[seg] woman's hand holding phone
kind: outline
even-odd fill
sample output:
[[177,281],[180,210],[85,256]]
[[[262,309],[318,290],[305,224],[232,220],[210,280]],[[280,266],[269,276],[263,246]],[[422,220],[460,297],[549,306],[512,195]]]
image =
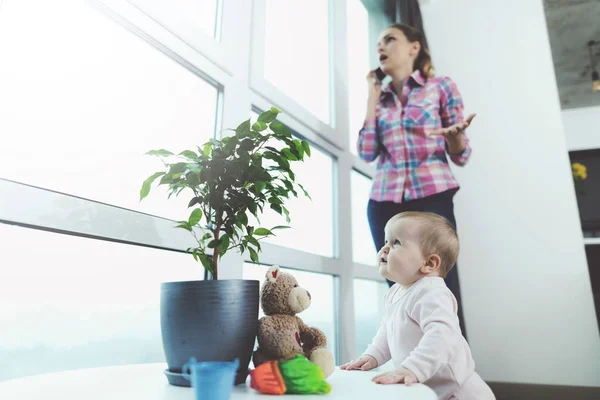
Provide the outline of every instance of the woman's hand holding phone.
[[369,72],[367,76],[368,90],[368,99],[369,103],[373,102],[376,104],[381,94],[382,90],[382,83],[380,79],[378,79],[376,70],[374,70]]

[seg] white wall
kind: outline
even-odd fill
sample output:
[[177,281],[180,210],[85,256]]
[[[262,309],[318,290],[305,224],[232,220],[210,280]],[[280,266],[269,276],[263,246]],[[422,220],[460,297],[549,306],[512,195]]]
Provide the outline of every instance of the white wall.
[[593,386],[600,385],[600,342],[572,181],[543,9],[541,1],[506,0],[502,1],[460,0],[445,1],[423,0],[422,5],[425,28],[438,74],[451,76],[457,83],[466,100],[467,112],[478,112],[470,132],[474,151],[470,163],[463,169],[454,168],[463,187],[456,199],[458,227],[463,249],[459,263],[459,269],[469,336],[477,367],[483,377],[490,381]]
[[595,149],[600,148],[600,107],[589,107],[585,108],[580,108],[565,110],[561,113],[566,136],[568,149],[573,150]]

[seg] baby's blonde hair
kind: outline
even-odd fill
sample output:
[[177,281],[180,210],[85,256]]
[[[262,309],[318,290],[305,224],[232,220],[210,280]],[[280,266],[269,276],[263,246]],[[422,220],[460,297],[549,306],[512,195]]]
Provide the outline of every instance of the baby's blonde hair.
[[403,212],[392,217],[387,223],[401,219],[410,219],[417,222],[417,232],[421,250],[424,256],[427,257],[433,254],[437,254],[441,258],[440,271],[440,276],[445,278],[449,272],[456,263],[459,252],[459,242],[456,230],[446,218],[430,212]]

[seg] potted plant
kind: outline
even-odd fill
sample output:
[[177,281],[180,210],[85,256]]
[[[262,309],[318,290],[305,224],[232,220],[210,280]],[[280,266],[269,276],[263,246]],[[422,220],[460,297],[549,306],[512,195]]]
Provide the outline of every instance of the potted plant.
[[187,250],[205,269],[211,279],[202,281],[166,282],[161,285],[161,327],[164,349],[169,368],[166,374],[172,384],[189,386],[189,382],[180,378],[181,367],[192,356],[201,361],[230,361],[237,357],[241,362],[236,377],[236,385],[245,381],[257,331],[259,299],[259,282],[246,280],[218,280],[220,259],[229,251],[237,248],[241,253],[248,251],[252,262],[258,262],[261,249],[260,240],[273,234],[275,230],[289,227],[285,225],[268,228],[255,226],[247,219],[250,213],[258,220],[266,206],[286,217],[287,224],[291,221],[284,202],[292,196],[298,197],[300,191],[308,197],[307,192],[296,180],[290,163],[301,161],[311,153],[307,142],[293,138],[288,128],[276,120],[280,110],[273,108],[260,115],[254,124],[247,120],[240,124],[230,136],[211,140],[195,150],[184,150],[177,154],[163,149],[150,151],[146,154],[161,157],[165,168],[144,180],[140,193],[140,201],[147,196],[154,182],[160,178],[158,185],[168,185],[169,196],[190,195],[188,207],[192,209],[187,220],[177,222],[176,227],[187,230],[195,239],[198,245]]

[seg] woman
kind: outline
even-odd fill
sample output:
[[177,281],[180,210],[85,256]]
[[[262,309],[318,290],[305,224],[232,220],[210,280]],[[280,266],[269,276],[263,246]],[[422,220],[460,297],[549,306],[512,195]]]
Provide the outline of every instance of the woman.
[[[472,152],[465,131],[475,114],[463,120],[463,102],[454,82],[448,78],[434,78],[430,55],[422,45],[422,34],[417,30],[404,24],[396,24],[384,29],[377,44],[381,70],[393,80],[384,89],[374,70],[367,77],[369,87],[368,104],[365,122],[358,139],[358,151],[361,158],[369,162],[378,159],[376,175],[374,179],[367,211],[371,231],[377,251],[384,246],[384,226],[393,215],[406,211],[433,212],[446,218],[456,227],[453,202],[453,197],[459,186],[449,167],[448,156],[456,165],[463,166]],[[446,283],[457,299],[459,306],[458,314],[462,331],[466,335],[463,319],[457,270],[456,265],[447,276]]]

